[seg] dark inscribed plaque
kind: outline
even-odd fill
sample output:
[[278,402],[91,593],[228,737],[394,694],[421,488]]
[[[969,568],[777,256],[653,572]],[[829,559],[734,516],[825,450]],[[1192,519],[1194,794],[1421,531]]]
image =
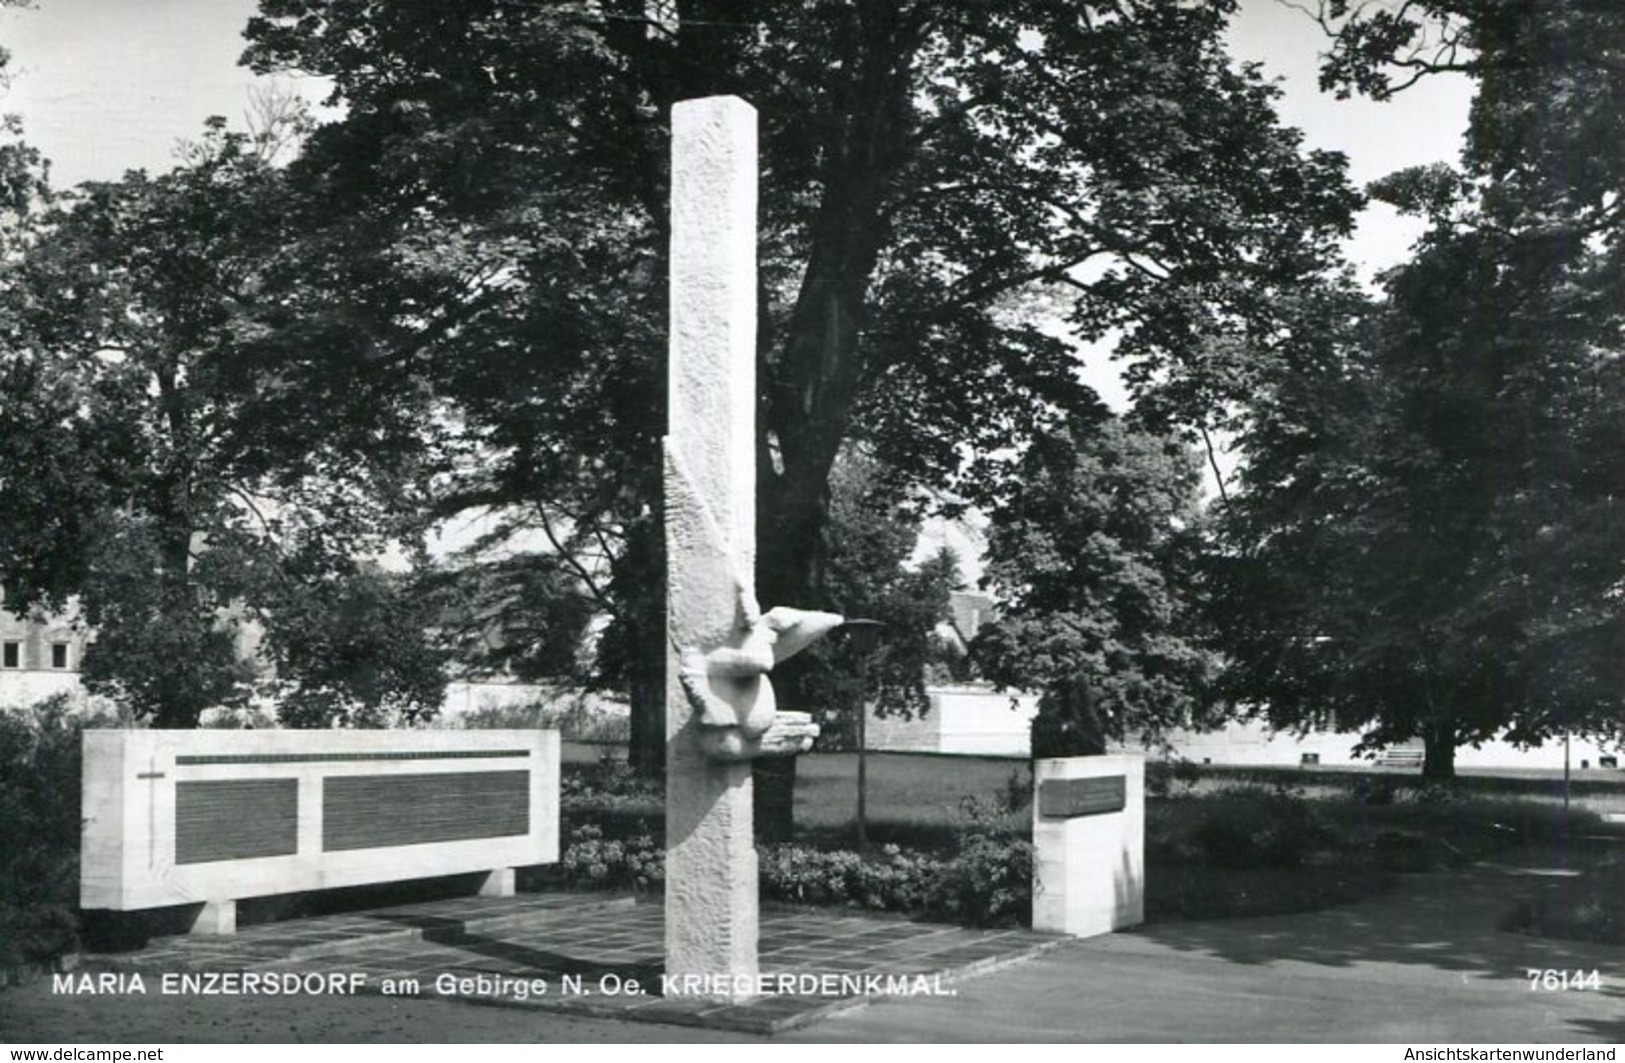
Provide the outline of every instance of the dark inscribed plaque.
[[1103,776],[1091,778],[1042,780],[1039,789],[1040,815],[1047,817],[1069,818],[1124,811],[1126,804],[1126,776]]
[[328,763],[374,761],[521,758],[530,756],[529,749],[509,750],[450,750],[325,753],[214,754],[198,755],[180,755],[175,758],[177,765],[189,766],[223,764],[307,763]]
[[176,787],[176,864],[188,864],[294,854],[297,850],[297,779],[280,779],[177,782]]
[[326,777],[323,781],[323,850],[340,851],[527,834],[529,830],[529,771],[506,771]]

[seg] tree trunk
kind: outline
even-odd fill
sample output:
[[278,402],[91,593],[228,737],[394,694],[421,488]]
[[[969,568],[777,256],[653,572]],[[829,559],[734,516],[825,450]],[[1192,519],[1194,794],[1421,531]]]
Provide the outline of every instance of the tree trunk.
[[[752,765],[755,791],[753,819],[756,838],[762,844],[786,843],[794,839],[794,795],[799,757],[759,758]],[[809,658],[802,656],[787,661],[775,668],[771,677],[779,708],[788,711],[811,711],[803,689],[802,678]]]
[[621,558],[614,576],[615,586],[633,588],[624,595],[622,623],[628,625],[626,671],[630,697],[630,727],[628,759],[633,770],[643,779],[658,782],[665,778],[666,705],[665,694],[667,636],[664,526],[658,507],[651,518],[629,528],[627,549]]
[[[192,575],[193,501],[193,427],[189,418],[187,398],[178,368],[171,364],[156,371],[160,402],[176,464],[159,510],[161,573],[155,575],[159,586],[164,590],[158,622],[168,625],[184,625],[191,629],[185,642],[201,654],[214,619],[203,614]],[[195,662],[178,663],[162,675],[163,701],[154,717],[155,727],[196,729],[210,698],[197,686]]]
[[[868,289],[882,248],[889,238],[882,205],[905,150],[912,99],[912,60],[922,40],[923,10],[880,4],[848,8],[837,48],[844,70],[825,146],[820,208],[810,227],[808,265],[778,348],[765,305],[761,338],[761,437],[758,443],[758,526],[757,592],[763,607],[827,608],[824,580],[830,498],[829,474],[849,427],[863,372],[861,341],[868,310]],[[796,758],[754,765],[756,830],[759,841],[787,841],[792,834]],[[809,711],[793,661],[774,672],[773,680],[782,708]]]
[[829,475],[841,444],[848,436],[855,402],[865,374],[861,342],[868,315],[869,288],[881,251],[890,238],[884,205],[906,149],[913,90],[912,59],[920,44],[924,16],[918,11],[880,4],[848,8],[836,50],[848,75],[839,81],[825,140],[820,204],[809,230],[807,267],[778,344],[765,305],[760,372],[763,396],[758,468],[758,590],[764,605],[823,606],[824,537],[829,511]]
[[1424,756],[1422,778],[1427,781],[1451,781],[1455,779],[1454,759],[1457,743],[1457,737],[1454,718],[1447,718],[1430,722],[1423,728]]
[[[193,629],[185,642],[195,646],[202,645],[206,637],[207,619],[199,614],[196,590],[191,581],[190,528],[170,531],[161,549],[162,572],[154,576],[164,591],[161,601],[166,608],[159,622],[169,626],[185,626]],[[153,718],[155,728],[192,729],[197,727],[203,712],[208,706],[204,697],[188,680],[193,674],[189,668],[177,667],[165,673],[162,703]]]
[[653,661],[661,666],[659,672],[641,667],[630,679],[630,731],[628,757],[631,768],[641,778],[656,782],[663,780],[665,773],[665,721],[664,652]]
[[754,788],[753,820],[755,836],[758,844],[778,844],[793,841],[794,816],[793,806],[798,757],[790,756],[757,759],[752,765]]

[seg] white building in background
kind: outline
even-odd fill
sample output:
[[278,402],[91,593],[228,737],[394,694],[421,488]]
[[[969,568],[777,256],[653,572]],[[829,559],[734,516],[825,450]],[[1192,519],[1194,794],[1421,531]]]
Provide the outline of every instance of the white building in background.
[[[1036,694],[997,691],[985,683],[928,686],[929,712],[912,720],[878,716],[872,707],[866,725],[870,750],[1030,757],[1030,727],[1040,700]],[[1259,721],[1237,721],[1211,732],[1181,730],[1169,733],[1167,749],[1131,744],[1112,747],[1111,752],[1144,752],[1152,758],[1172,757],[1200,764],[1259,767],[1316,764],[1327,767],[1371,766],[1373,759],[1355,756],[1358,734],[1327,731],[1275,732]],[[1455,760],[1458,769],[1563,769],[1565,746],[1560,739],[1528,750],[1502,740],[1457,748]],[[992,597],[976,592],[956,592],[951,599],[952,620],[938,634],[962,651],[997,609]],[[1625,747],[1576,737],[1568,743],[1567,760],[1575,771],[1616,769],[1625,761]],[[1422,746],[1419,741],[1391,748],[1388,763],[1421,765]]]
[[79,674],[88,635],[71,615],[55,615],[37,611],[21,619],[0,607],[0,708],[25,706],[55,694],[72,694],[80,691]]
[[[1176,731],[1167,736],[1174,756],[1199,764],[1242,766],[1296,766],[1313,763],[1325,767],[1370,766],[1374,761],[1353,754],[1359,735],[1315,730],[1300,736],[1290,732],[1275,732],[1259,721],[1236,721],[1215,732]],[[1533,749],[1521,748],[1498,738],[1477,747],[1466,745],[1457,747],[1454,764],[1459,771],[1482,769],[1563,769],[1565,756],[1564,744],[1560,738]],[[1616,768],[1625,761],[1625,749],[1615,744],[1575,738],[1570,741],[1567,756],[1574,771]],[[1414,754],[1414,763],[1419,767],[1422,745],[1419,741],[1392,747],[1389,754]],[[1145,750],[1152,756],[1162,755],[1160,750]]]
[[[994,691],[985,684],[928,687],[930,711],[922,717],[906,720],[871,715],[866,725],[870,750],[1022,757],[1030,756],[1030,724],[1037,711],[1037,695]],[[1144,752],[1153,759],[1168,757],[1200,764],[1245,767],[1318,765],[1324,767],[1371,766],[1375,761],[1354,755],[1358,734],[1317,731],[1300,736],[1289,732],[1274,732],[1258,721],[1238,721],[1212,732],[1176,731],[1168,735],[1169,749],[1129,745],[1113,746],[1109,752]],[[1501,739],[1456,749],[1455,764],[1458,770],[1495,769],[1563,769],[1565,746],[1559,738],[1535,749],[1523,749]],[[1616,769],[1625,764],[1625,746],[1574,737],[1569,744],[1568,759],[1573,771]],[[1389,762],[1420,766],[1422,746],[1419,742],[1393,747]]]
[[[881,751],[952,753],[1021,757],[1030,755],[1030,724],[1037,711],[1038,695],[997,691],[988,683],[970,682],[927,686],[928,712],[910,719],[877,715],[872,705],[865,725],[868,748]],[[989,594],[962,590],[950,596],[950,619],[937,628],[936,635],[957,657],[963,657],[982,626],[994,617],[995,603]],[[964,543],[950,543],[957,551]]]
[[1018,757],[1029,757],[1031,721],[1037,710],[1038,696],[995,691],[987,684],[959,684],[928,687],[929,711],[920,717],[905,719],[877,716],[872,706],[866,723],[868,748],[879,751],[952,753]]
[[[922,752],[1021,757],[1030,756],[1030,724],[1037,711],[1037,695],[994,691],[983,684],[929,687],[930,711],[921,718],[906,720],[871,715],[867,723],[869,748],[877,751]],[[1383,763],[1421,766],[1421,742],[1393,746],[1387,762],[1354,755],[1359,735],[1316,730],[1303,735],[1273,731],[1258,721],[1237,721],[1213,732],[1177,731],[1168,734],[1168,749],[1131,744],[1111,747],[1110,752],[1144,752],[1153,759],[1167,757],[1202,764],[1242,767],[1290,766],[1357,767]],[[1563,769],[1565,761],[1564,743],[1557,739],[1535,749],[1523,749],[1500,739],[1477,746],[1459,746],[1454,760],[1458,770],[1498,769]],[[1625,763],[1625,746],[1574,737],[1566,754],[1573,771],[1613,770]]]

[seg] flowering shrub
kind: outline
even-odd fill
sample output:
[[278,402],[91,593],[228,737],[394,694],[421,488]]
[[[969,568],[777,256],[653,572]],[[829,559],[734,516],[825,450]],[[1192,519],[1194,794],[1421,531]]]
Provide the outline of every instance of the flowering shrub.
[[779,900],[808,904],[841,904],[981,926],[1023,922],[1030,916],[1032,871],[1031,844],[1021,841],[982,838],[965,845],[954,857],[943,859],[890,845],[882,847],[878,858],[867,859],[851,851],[821,851],[793,844],[772,847],[762,852],[760,874],[764,894]]
[[[954,854],[944,858],[888,844],[870,858],[847,850],[820,850],[797,844],[776,845],[759,851],[759,874],[763,896],[798,904],[845,905],[973,925],[1024,924],[1031,918],[1032,848],[1028,842],[972,822],[962,827]],[[659,887],[664,879],[664,851],[650,832],[621,839],[606,838],[603,827],[589,822],[572,829],[560,863],[566,881],[579,888],[644,890]]]
[[645,834],[622,840],[605,839],[601,828],[593,824],[583,824],[572,831],[569,844],[562,855],[561,866],[568,880],[579,888],[632,889],[640,892],[662,882],[664,878],[664,852],[651,835]]
[[1030,921],[1033,873],[1033,845],[998,826],[999,812],[974,799],[962,803],[954,853],[946,858],[890,845],[883,846],[878,856],[870,859],[849,851],[823,851],[792,844],[770,847],[761,853],[760,876],[764,894],[777,899],[805,904],[844,904],[971,925],[1024,924]]
[[1027,842],[984,834],[965,837],[955,857],[942,865],[934,885],[930,915],[958,923],[980,926],[1009,922],[1024,925],[1030,923],[1033,886],[1033,846]]
[[766,895],[795,903],[818,904],[850,904],[876,910],[913,911],[923,907],[926,897],[925,882],[938,863],[931,858],[893,845],[884,846],[880,860],[866,860],[854,851],[821,851],[794,844],[771,847],[761,853],[760,877]]
[[594,765],[566,767],[561,778],[561,803],[565,812],[614,810],[625,811],[659,811],[663,804],[663,790],[659,784],[640,778],[625,761],[606,759]]

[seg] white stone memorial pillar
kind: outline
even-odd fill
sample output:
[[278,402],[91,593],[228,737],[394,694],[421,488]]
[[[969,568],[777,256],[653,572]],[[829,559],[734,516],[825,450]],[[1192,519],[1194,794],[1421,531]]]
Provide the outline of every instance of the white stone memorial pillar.
[[1135,925],[1144,921],[1144,757],[1138,753],[1034,760],[1034,874],[1033,929],[1087,937]]
[[757,139],[755,110],[734,96],[678,102],[673,109],[669,388],[666,488],[668,594],[665,926],[667,974],[706,978],[703,996],[732,1000],[747,999],[758,970],[758,874],[753,835],[750,760],[720,761],[705,756],[698,715],[680,680],[679,646],[708,650],[738,643],[741,588],[753,583],[755,560],[755,414]]

